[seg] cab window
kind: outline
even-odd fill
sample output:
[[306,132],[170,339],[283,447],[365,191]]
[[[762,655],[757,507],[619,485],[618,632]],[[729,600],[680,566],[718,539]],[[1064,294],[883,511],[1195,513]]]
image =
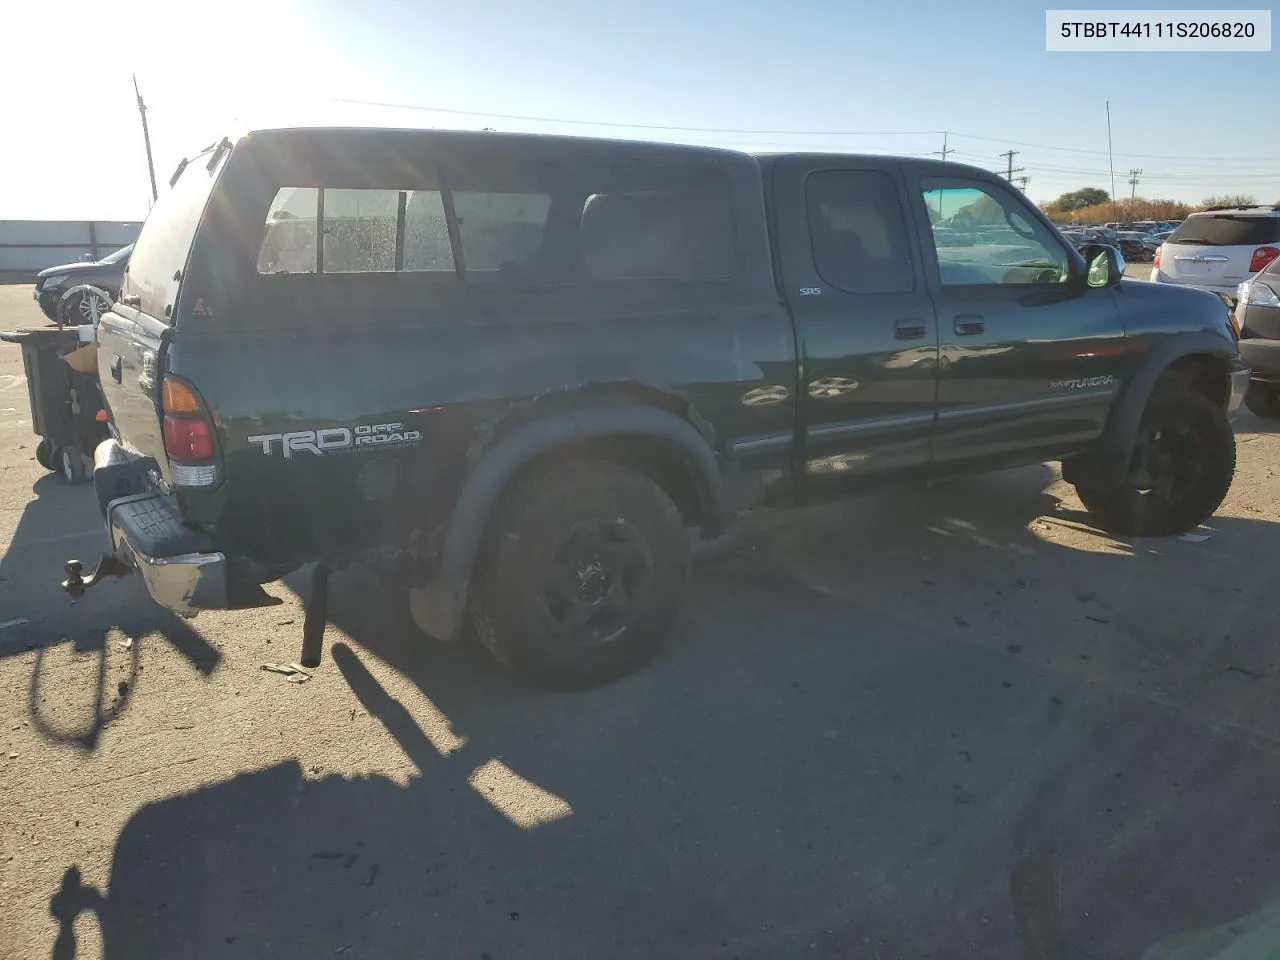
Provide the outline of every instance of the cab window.
[[829,285],[850,294],[887,294],[911,292],[915,282],[905,218],[894,181],[888,174],[877,171],[822,171],[811,174],[806,180],[805,193],[814,262],[819,276]]
[[1067,281],[1069,261],[1066,249],[1046,227],[1033,217],[1012,193],[988,182],[949,180],[925,180],[923,187],[923,196],[932,229],[941,286],[1056,284]]

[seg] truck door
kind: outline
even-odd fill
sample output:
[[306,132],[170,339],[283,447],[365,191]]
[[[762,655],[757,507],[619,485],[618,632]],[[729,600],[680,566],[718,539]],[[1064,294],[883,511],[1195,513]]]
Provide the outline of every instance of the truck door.
[[934,418],[938,335],[932,303],[923,279],[914,226],[896,165],[872,160],[842,163],[826,158],[791,158],[779,161],[773,171],[776,224],[784,295],[796,323],[801,369],[798,404],[800,453],[797,482],[801,496],[836,494],[875,476],[928,466]]
[[1018,194],[1000,182],[957,176],[942,167],[934,177],[926,169],[914,176],[913,202],[922,233],[927,232],[925,266],[935,298],[941,338],[938,377],[938,422],[932,451],[938,469],[962,460],[973,465],[1057,458],[1079,449],[1102,432],[1117,389],[1126,349],[1124,330],[1112,291],[1072,283],[1069,247]]

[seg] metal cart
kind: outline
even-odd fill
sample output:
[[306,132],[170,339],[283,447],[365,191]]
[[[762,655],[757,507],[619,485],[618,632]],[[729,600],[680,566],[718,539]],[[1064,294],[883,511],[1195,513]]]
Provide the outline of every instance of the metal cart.
[[36,459],[45,468],[60,473],[69,484],[82,483],[92,472],[86,465],[98,443],[108,437],[107,420],[96,370],[86,366],[83,353],[73,361],[81,368],[75,370],[67,358],[86,346],[78,327],[46,327],[0,333],[0,341],[21,345],[34,433],[41,438],[36,450]]

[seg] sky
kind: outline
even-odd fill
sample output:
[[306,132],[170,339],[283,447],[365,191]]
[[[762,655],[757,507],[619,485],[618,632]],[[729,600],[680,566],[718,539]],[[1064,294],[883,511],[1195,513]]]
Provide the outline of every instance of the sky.
[[[169,0],[64,0],[57,4],[5,0],[0,20],[10,38],[0,65],[0,96],[7,127],[0,159],[0,219],[143,219],[149,207],[150,189],[131,73],[145,98],[160,189],[179,160],[236,128],[319,124],[514,130],[710,144],[758,151],[803,150],[929,155],[947,145],[952,159],[1003,171],[1009,149],[1037,203],[1086,185],[1110,190],[1106,103],[1110,101],[1116,194],[1129,196],[1129,170],[1140,168],[1137,195],[1197,202],[1209,195],[1244,193],[1280,203],[1280,128],[1257,103],[1280,75],[1280,53],[1046,53],[1043,5],[1020,0],[792,1],[786,5],[755,0],[650,0],[642,4],[610,4],[592,0],[357,0],[231,0],[185,5]],[[1212,7],[1211,3],[1169,4],[1164,9]]]

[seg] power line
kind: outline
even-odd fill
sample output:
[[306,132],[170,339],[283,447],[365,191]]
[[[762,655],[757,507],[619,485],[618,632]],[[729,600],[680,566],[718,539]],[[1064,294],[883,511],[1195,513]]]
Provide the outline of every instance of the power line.
[[[1048,150],[1096,155],[1108,155],[1109,151],[1035,143],[961,132],[934,130],[816,130],[707,127],[577,119],[526,114],[512,114],[352,98],[325,97],[321,99],[325,102],[461,116],[514,120],[593,127],[698,133],[737,134],[785,136],[853,137],[858,136],[915,136],[954,135],[958,137]],[[1194,162],[1243,162],[1240,157],[1184,156],[1126,152],[1119,156]],[[1280,162],[1280,157],[1257,157],[1251,162]]]
[[866,131],[792,130],[702,127],[573,119],[520,114],[511,114],[376,101],[348,98],[322,98],[328,102],[455,115],[599,127],[704,133],[783,135],[790,136],[919,136],[934,135],[941,132],[933,130],[897,131]]

